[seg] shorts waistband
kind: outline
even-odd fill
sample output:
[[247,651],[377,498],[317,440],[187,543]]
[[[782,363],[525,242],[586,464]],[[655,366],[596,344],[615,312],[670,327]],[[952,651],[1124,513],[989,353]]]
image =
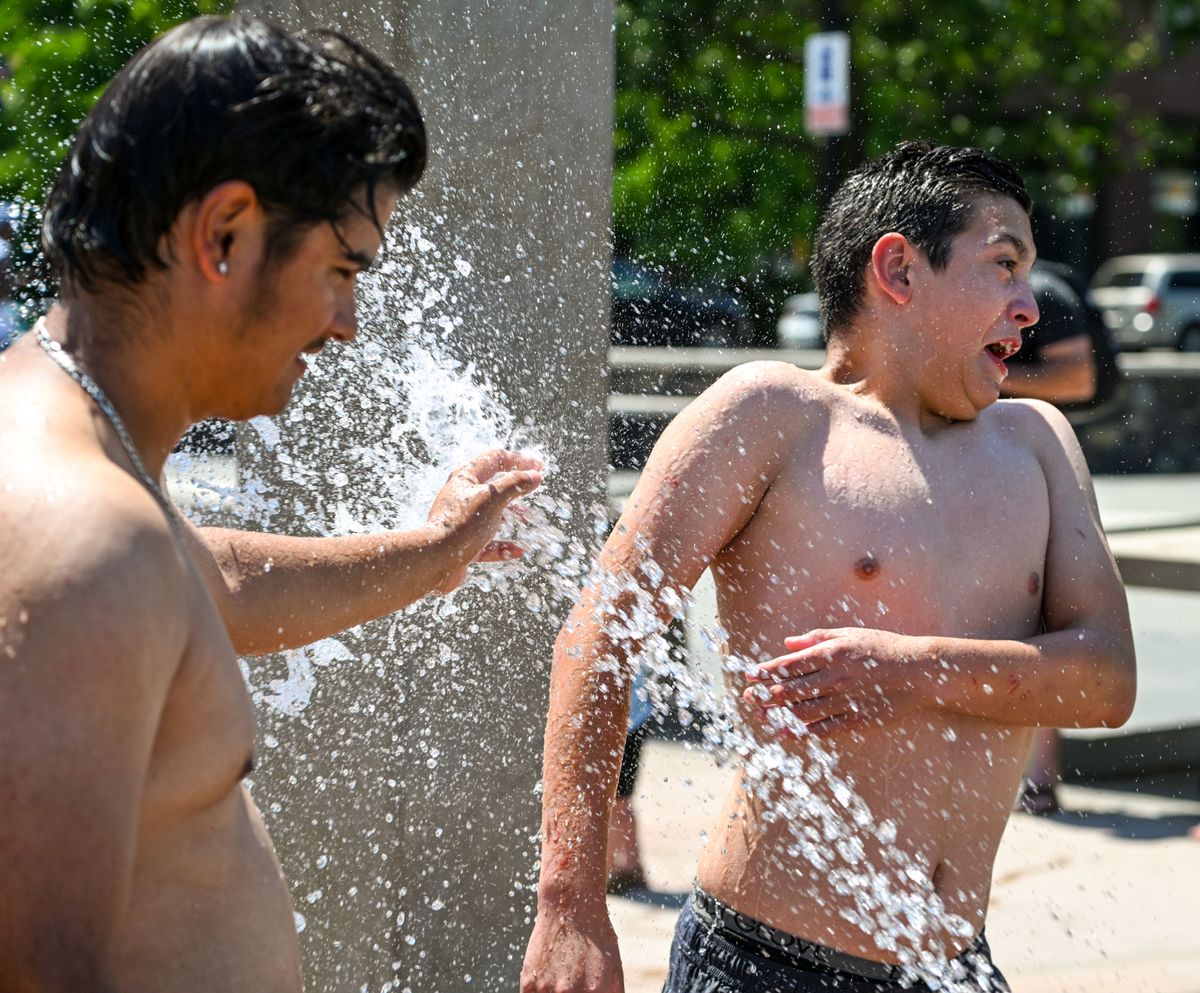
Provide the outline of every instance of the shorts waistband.
[[[693,912],[702,924],[720,931],[726,937],[750,946],[768,958],[804,963],[878,982],[899,982],[909,972],[902,966],[870,960],[802,939],[740,913],[715,898],[697,885],[693,889],[691,900]],[[983,943],[982,933],[972,944],[972,949]]]

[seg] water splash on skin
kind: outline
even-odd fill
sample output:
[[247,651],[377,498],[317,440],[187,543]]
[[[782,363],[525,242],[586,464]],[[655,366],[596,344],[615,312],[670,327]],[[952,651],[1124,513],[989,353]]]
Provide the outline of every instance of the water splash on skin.
[[[638,664],[652,673],[640,690],[660,720],[669,713],[685,725],[700,721],[703,745],[719,762],[738,761],[746,787],[762,805],[767,822],[784,824],[789,834],[786,856],[804,861],[825,875],[832,892],[852,899],[838,910],[841,917],[872,939],[878,948],[898,958],[909,982],[921,981],[948,993],[978,993],[992,989],[985,976],[967,976],[964,964],[948,959],[939,935],[968,940],[975,934],[970,922],[948,911],[933,885],[929,866],[896,845],[896,824],[876,818],[848,780],[839,775],[837,753],[807,732],[803,724],[786,708],[773,708],[768,715],[773,728],[799,738],[804,747],[787,749],[775,741],[759,741],[737,715],[738,705],[724,683],[715,680],[672,649],[662,614],[677,617],[690,612],[690,596],[660,585],[663,573],[654,563],[643,563],[640,576],[604,576],[604,602],[622,604],[602,617],[604,636],[632,648],[629,668],[610,661],[596,666],[625,680]],[[723,668],[740,681],[756,670],[759,661],[726,655]],[[720,646],[726,641],[723,630],[701,630],[706,642]],[[882,861],[872,861],[863,842],[870,840],[882,855]]]

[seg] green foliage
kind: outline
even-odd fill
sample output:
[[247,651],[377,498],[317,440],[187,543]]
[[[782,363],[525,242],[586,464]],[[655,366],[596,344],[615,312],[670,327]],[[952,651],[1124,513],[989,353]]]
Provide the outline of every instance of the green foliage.
[[785,243],[811,227],[812,211],[808,196],[816,180],[814,146],[803,134],[803,38],[812,28],[811,21],[780,10],[779,3],[721,3],[695,1],[636,0],[618,4],[614,208],[619,247],[661,262],[678,262],[695,271],[746,270],[762,256],[765,247]]
[[11,76],[0,85],[0,197],[40,203],[62,160],[67,146],[79,123],[109,80],[136,51],[173,24],[200,14],[229,12],[234,0],[4,0],[0,7],[0,53]]
[[[617,71],[614,204],[618,247],[637,256],[710,274],[755,272],[774,256],[803,252],[816,220],[819,144],[803,130],[803,44],[817,27],[821,4],[805,0],[618,0],[616,22]],[[1094,188],[1107,171],[1132,165],[1131,157],[1185,160],[1195,152],[1195,136],[1145,121],[1124,121],[1114,81],[1121,73],[1151,65],[1162,42],[1178,50],[1200,36],[1194,0],[1162,0],[1145,26],[1130,24],[1125,0],[975,0],[936,4],[904,0],[841,0],[849,21],[853,57],[851,158],[877,154],[902,138],[914,136],[993,147],[1022,168],[1044,200]],[[0,52],[12,76],[0,84],[0,197],[40,202],[79,121],[114,73],[153,36],[189,16],[230,11],[234,0],[4,0],[0,5]]]
[[[816,221],[819,144],[804,132],[803,40],[818,27],[819,3],[771,0],[620,0],[617,9],[617,86],[615,152],[615,231],[620,251],[710,274],[759,271],[766,261],[797,246],[801,255]],[[965,0],[961,3],[923,3],[912,0],[841,0],[851,32],[853,135],[847,139],[853,160],[877,154],[909,137],[991,147],[1022,169],[1041,200],[1056,201],[1078,190],[1093,189],[1109,170],[1130,167],[1128,150],[1151,155],[1136,121],[1122,123],[1114,81],[1124,72],[1151,64],[1163,25],[1130,25],[1123,0],[1039,0]]]

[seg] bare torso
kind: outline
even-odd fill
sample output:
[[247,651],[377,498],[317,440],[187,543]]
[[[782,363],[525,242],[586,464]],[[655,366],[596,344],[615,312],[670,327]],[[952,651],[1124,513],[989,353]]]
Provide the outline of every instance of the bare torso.
[[[823,413],[823,423],[812,424],[812,402],[778,410],[781,436],[802,439],[798,449],[787,453],[754,515],[713,564],[721,619],[734,654],[758,662],[783,653],[783,638],[816,628],[861,626],[912,634],[995,639],[1029,637],[1038,633],[1050,506],[1043,470],[1004,404],[930,435],[901,431],[895,421],[849,389],[797,373]],[[976,932],[982,925],[988,898],[992,861],[1016,791],[1032,731],[924,709],[886,728],[836,735],[821,746],[837,755],[837,778],[852,783],[877,822],[892,821],[906,862],[933,886],[949,912],[965,918]],[[863,957],[894,960],[864,929],[846,920],[855,898],[832,887],[828,871],[787,852],[794,844],[793,823],[764,815],[774,801],[763,803],[738,780],[725,804],[699,867],[699,883],[735,909],[789,932]],[[927,945],[955,953],[970,940],[933,930]],[[896,877],[875,842],[867,841],[866,858],[878,870]],[[760,723],[746,722],[761,739],[770,736]],[[809,745],[792,741],[791,752],[802,757]],[[744,687],[742,676],[731,676],[736,697]],[[810,420],[801,430],[789,422],[800,415]],[[1008,693],[1016,687],[996,685],[993,692]]]
[[[132,878],[112,878],[112,888],[129,893],[111,926],[105,956],[116,988],[131,993],[211,993],[216,990],[293,993],[301,989],[298,948],[289,893],[258,812],[242,781],[251,768],[254,740],[254,710],[222,619],[188,553],[172,538],[167,557],[148,564],[157,584],[180,592],[169,609],[149,620],[156,628],[172,632],[173,649],[155,660],[143,679],[154,684],[154,713],[118,715],[120,720],[149,720],[154,731],[133,819]],[[0,480],[17,481],[0,495],[0,516],[10,537],[17,529],[63,528],[74,499],[160,517],[164,533],[169,525],[147,491],[133,479],[109,430],[79,387],[46,360],[34,342],[26,340],[9,351],[0,365],[0,419],[6,443],[0,457]],[[139,603],[130,602],[127,616],[113,618],[116,625],[146,622]],[[97,755],[93,779],[103,777],[110,756]],[[19,562],[23,549],[15,543],[5,551],[9,564]],[[19,564],[46,572],[56,565],[44,559]],[[79,657],[78,667],[94,665],[96,659]],[[30,634],[53,642],[54,631]],[[57,492],[59,511],[45,496]],[[151,602],[161,591],[146,589]],[[42,751],[55,750],[51,739]]]
[[193,645],[178,663],[149,767],[143,800],[128,921],[119,948],[117,973],[122,989],[152,993],[199,993],[219,989],[293,993],[301,988],[298,948],[289,893],[261,817],[242,780],[251,768],[254,737],[254,711],[226,632],[198,576],[193,576],[193,595],[187,604]]

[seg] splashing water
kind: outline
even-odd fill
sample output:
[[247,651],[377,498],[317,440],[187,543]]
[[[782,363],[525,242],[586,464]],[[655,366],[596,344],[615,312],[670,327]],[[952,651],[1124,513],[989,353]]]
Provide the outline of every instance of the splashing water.
[[[896,825],[889,820],[877,820],[849,781],[838,774],[838,754],[807,733],[802,723],[784,707],[770,711],[771,724],[803,741],[802,749],[786,749],[777,742],[758,740],[737,716],[737,704],[723,681],[715,680],[672,648],[662,616],[664,610],[674,621],[695,616],[690,597],[662,584],[663,572],[655,563],[643,563],[640,575],[603,578],[604,603],[622,605],[606,615],[601,625],[608,639],[630,646],[634,666],[641,665],[650,675],[640,690],[660,720],[670,713],[683,725],[700,723],[703,745],[719,762],[736,761],[745,773],[745,785],[763,805],[768,821],[785,825],[790,837],[786,856],[804,861],[826,876],[830,890],[854,902],[838,913],[902,963],[907,983],[919,982],[950,993],[979,993],[993,989],[985,962],[975,964],[984,974],[969,975],[964,963],[948,959],[937,935],[969,939],[975,931],[968,921],[947,911],[930,878],[929,866],[896,845]],[[754,670],[760,660],[725,655],[722,666],[737,685]],[[727,640],[723,629],[703,625],[699,633],[710,646],[721,649]],[[865,843],[872,840],[883,856],[882,864],[871,862]],[[631,670],[608,663],[609,671],[626,680]]]
[[[241,526],[266,529],[283,519],[323,536],[417,526],[451,470],[488,447],[512,447],[537,453],[547,465],[547,487],[526,499],[520,521],[514,515],[503,531],[526,546],[525,558],[476,570],[463,589],[428,606],[443,620],[460,612],[459,602],[475,593],[530,589],[536,573],[542,592],[526,592],[523,608],[561,624],[593,567],[590,547],[568,531],[583,515],[596,542],[608,531],[604,506],[576,507],[553,492],[554,452],[529,424],[518,425],[472,364],[453,357],[451,345],[463,318],[456,316],[456,282],[472,275],[470,260],[455,257],[447,267],[426,264],[437,249],[418,227],[405,229],[363,286],[361,338],[357,346],[322,356],[310,366],[312,383],[277,421],[259,417],[241,434],[242,479],[219,478],[210,459],[184,455],[173,456],[172,472],[195,487],[191,501],[199,520],[233,514]],[[841,915],[902,961],[910,981],[922,980],[935,989],[979,991],[978,981],[966,986],[961,966],[940,956],[934,933],[969,937],[973,930],[965,920],[949,915],[929,880],[928,867],[896,846],[896,825],[877,819],[838,771],[837,755],[809,736],[802,750],[757,741],[739,719],[730,693],[671,649],[660,608],[680,622],[691,613],[690,598],[664,586],[662,569],[648,561],[638,577],[604,578],[606,601],[633,605],[604,619],[604,631],[653,676],[640,690],[660,720],[670,713],[685,725],[700,724],[704,745],[722,761],[736,760],[744,768],[747,787],[791,833],[786,855],[824,872],[834,893],[854,898]],[[286,673],[258,678],[244,666],[256,702],[301,723],[322,678],[355,658],[355,649],[341,636],[283,654]],[[440,770],[449,756],[421,728],[415,745],[429,770]],[[319,887],[308,892],[298,927],[313,929],[324,893]],[[775,724],[803,737],[804,727],[785,709],[771,711]],[[454,648],[444,643],[436,651],[438,671],[454,672]],[[726,658],[726,671],[745,676],[758,661]],[[389,622],[388,646],[404,641],[403,617]],[[724,645],[726,633],[715,627],[701,632],[712,646]],[[404,682],[411,674],[390,675],[384,662],[373,658],[376,675]],[[410,947],[403,911],[393,921],[395,932]],[[537,880],[533,868],[515,889],[531,893]],[[871,864],[864,841],[884,852],[883,864]],[[330,444],[329,431],[352,434],[348,445]],[[446,905],[440,896],[425,905],[434,914]],[[394,790],[403,785],[389,779],[373,788]],[[400,314],[401,331],[388,322],[389,314]],[[367,720],[382,716],[368,703]]]
[[[451,315],[457,301],[455,284],[474,272],[468,260],[456,256],[448,272],[415,261],[439,252],[418,227],[409,227],[392,238],[381,264],[363,280],[360,338],[351,348],[331,349],[309,365],[309,385],[277,420],[258,416],[242,432],[236,470],[228,462],[184,452],[172,454],[170,468],[175,491],[184,490],[197,522],[234,518],[238,525],[267,531],[281,522],[322,536],[417,528],[452,470],[489,448],[503,447],[533,453],[545,463],[548,484],[507,515],[499,536],[518,540],[527,552],[523,558],[474,570],[463,589],[434,601],[433,610],[443,617],[458,613],[460,599],[517,585],[536,570],[549,585],[549,597],[530,592],[523,602],[532,612],[551,611],[574,602],[588,567],[588,547],[565,529],[578,512],[569,499],[553,494],[554,454],[539,442],[536,427],[517,423],[471,363],[454,358],[448,345],[463,318]],[[334,638],[286,654],[289,675],[255,691],[256,698],[294,717],[309,706],[317,670],[352,657],[348,649]],[[606,531],[605,510],[598,504],[583,510],[594,521],[594,536]],[[353,434],[350,445],[330,442],[330,434]],[[400,330],[388,319],[398,313]],[[274,487],[265,476],[283,482]]]

